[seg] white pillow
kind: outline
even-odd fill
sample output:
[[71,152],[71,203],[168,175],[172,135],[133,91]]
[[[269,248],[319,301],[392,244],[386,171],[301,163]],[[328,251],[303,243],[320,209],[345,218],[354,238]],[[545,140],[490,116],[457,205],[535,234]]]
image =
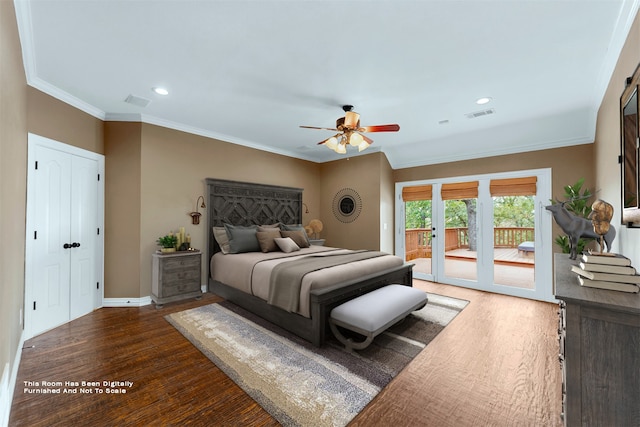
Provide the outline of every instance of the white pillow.
[[274,238],[275,243],[279,247],[282,252],[288,253],[301,250],[300,249],[300,248],[290,237],[287,237],[283,238]]
[[229,238],[226,231],[225,227],[213,227],[213,231],[214,237],[218,244],[222,253],[226,254],[230,252],[230,247]]

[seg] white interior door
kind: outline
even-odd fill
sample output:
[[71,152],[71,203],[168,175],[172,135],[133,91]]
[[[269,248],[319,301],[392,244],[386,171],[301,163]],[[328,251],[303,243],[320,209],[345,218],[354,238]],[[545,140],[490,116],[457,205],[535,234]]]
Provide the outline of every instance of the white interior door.
[[102,283],[103,237],[100,232],[103,227],[103,182],[99,178],[103,174],[104,156],[34,135],[29,134],[29,167],[27,191],[27,221],[25,287],[25,332],[28,338],[88,313],[102,305],[103,291]]
[[94,309],[94,294],[97,289],[96,270],[95,258],[96,254],[95,248],[97,235],[98,201],[97,181],[98,171],[97,161],[80,157],[74,156],[72,162],[70,225],[71,258],[70,263],[70,319],[76,318],[90,312]]
[[34,196],[33,217],[36,225],[31,238],[33,245],[33,287],[32,298],[26,302],[27,310],[33,313],[31,327],[35,334],[59,325],[69,320],[70,268],[71,251],[63,246],[69,242],[70,230],[70,210],[71,158],[68,154],[40,146],[35,149],[38,160],[37,168],[33,172]]

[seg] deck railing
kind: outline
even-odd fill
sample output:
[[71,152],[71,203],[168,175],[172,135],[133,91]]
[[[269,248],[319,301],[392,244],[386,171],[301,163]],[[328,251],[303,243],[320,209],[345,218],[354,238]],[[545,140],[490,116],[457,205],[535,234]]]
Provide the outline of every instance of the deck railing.
[[[405,229],[405,255],[407,261],[418,258],[431,258],[432,249],[431,246],[431,236],[432,230],[428,228]],[[524,241],[534,241],[534,227],[496,227],[494,230],[494,248],[515,248]],[[469,247],[468,234],[468,228],[445,228],[445,252],[450,250]]]

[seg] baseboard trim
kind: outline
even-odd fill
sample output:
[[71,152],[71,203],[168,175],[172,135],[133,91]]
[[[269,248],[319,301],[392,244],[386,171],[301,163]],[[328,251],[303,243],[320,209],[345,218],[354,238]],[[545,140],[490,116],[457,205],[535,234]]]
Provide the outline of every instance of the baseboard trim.
[[149,296],[139,298],[103,298],[103,307],[139,307],[149,305],[152,303],[151,297]]
[[11,373],[9,373],[9,363],[6,363],[0,381],[0,426],[7,427],[9,422],[11,409],[15,387],[16,387],[17,375],[21,359],[22,351],[25,339],[24,336],[24,331],[22,331],[13,364],[13,369],[11,369]]

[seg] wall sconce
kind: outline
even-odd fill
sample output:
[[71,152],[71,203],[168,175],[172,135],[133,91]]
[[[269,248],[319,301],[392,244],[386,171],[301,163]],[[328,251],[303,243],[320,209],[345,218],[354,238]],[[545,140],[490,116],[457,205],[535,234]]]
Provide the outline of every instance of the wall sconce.
[[305,213],[307,213],[308,215],[309,211],[309,210],[306,204],[303,202],[302,204],[305,209]]
[[200,206],[202,208],[206,208],[206,207],[203,196],[199,196],[196,202],[196,210],[188,214],[192,217],[192,224],[197,225],[200,223],[200,217],[202,214],[198,212],[198,203],[202,198],[202,202]]

